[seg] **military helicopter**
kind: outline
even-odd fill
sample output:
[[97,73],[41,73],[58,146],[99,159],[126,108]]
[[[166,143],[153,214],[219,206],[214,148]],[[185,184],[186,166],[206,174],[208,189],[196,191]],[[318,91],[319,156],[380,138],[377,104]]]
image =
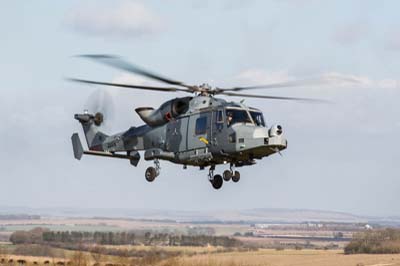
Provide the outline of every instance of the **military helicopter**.
[[[238,167],[255,165],[256,161],[273,154],[278,153],[287,148],[287,141],[283,135],[282,125],[273,125],[268,128],[266,124],[262,113],[259,109],[247,106],[242,102],[229,102],[215,96],[220,95],[236,97],[247,97],[277,100],[320,102],[321,100],[302,98],[247,94],[239,92],[256,89],[297,86],[315,82],[313,81],[290,82],[255,86],[226,88],[212,87],[206,84],[200,85],[191,85],[161,76],[129,63],[121,58],[110,55],[82,55],[82,57],[96,61],[118,69],[143,76],[156,81],[168,84],[170,86],[150,86],[112,83],[73,78],[68,79],[80,83],[164,92],[185,92],[193,95],[172,99],[165,102],[157,109],[150,107],[141,107],[134,109],[145,124],[140,126],[132,126],[126,131],[110,135],[103,132],[99,129],[104,120],[104,115],[99,112],[93,114],[86,111],[74,116],[82,125],[87,144],[88,150],[83,149],[78,133],[74,133],[71,138],[75,158],[80,160],[83,154],[88,155],[127,159],[133,166],[137,166],[141,157],[139,151],[144,151],[144,160],[153,161],[154,165],[147,168],[145,172],[145,179],[149,182],[153,182],[160,173],[160,159],[182,165],[185,170],[189,166],[198,167],[202,170],[209,166],[208,178],[214,189],[220,189],[225,181],[239,182],[240,178]],[[215,166],[224,163],[228,168],[221,174],[214,174]]]

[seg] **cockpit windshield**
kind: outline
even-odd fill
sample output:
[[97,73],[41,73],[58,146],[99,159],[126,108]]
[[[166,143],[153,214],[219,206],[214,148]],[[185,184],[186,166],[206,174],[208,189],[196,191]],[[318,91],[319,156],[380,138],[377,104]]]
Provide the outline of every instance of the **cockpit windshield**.
[[226,109],[226,113],[227,125],[230,126],[236,123],[251,123],[251,120],[246,110],[236,109]]
[[254,111],[250,111],[251,116],[256,126],[260,126],[265,127],[265,122],[263,116],[264,115],[260,112]]

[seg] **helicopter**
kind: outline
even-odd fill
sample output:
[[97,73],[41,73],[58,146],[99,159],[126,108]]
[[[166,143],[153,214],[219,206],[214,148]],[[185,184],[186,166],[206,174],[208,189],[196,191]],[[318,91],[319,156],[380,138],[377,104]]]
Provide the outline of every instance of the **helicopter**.
[[[149,182],[153,182],[160,174],[160,161],[167,161],[182,165],[185,170],[189,166],[198,167],[202,170],[209,167],[208,179],[214,189],[219,190],[225,182],[231,180],[236,183],[240,180],[240,173],[237,168],[256,164],[256,160],[278,153],[286,149],[288,144],[281,125],[273,125],[268,127],[265,122],[263,114],[260,109],[248,106],[241,102],[231,102],[215,96],[247,97],[276,100],[319,102],[323,100],[303,98],[248,94],[241,91],[258,89],[299,86],[299,84],[314,83],[314,81],[289,82],[243,87],[224,88],[212,87],[208,84],[192,85],[156,74],[128,62],[119,57],[111,55],[81,55],[80,57],[96,61],[109,66],[167,84],[169,86],[150,86],[115,83],[73,78],[69,78],[70,81],[87,84],[163,92],[183,92],[191,94],[190,96],[174,98],[163,103],[159,108],[147,107],[139,107],[134,110],[143,121],[143,125],[131,127],[125,131],[110,135],[101,131],[100,127],[104,120],[104,114],[100,112],[90,114],[87,109],[82,113],[75,114],[74,118],[82,125],[87,144],[89,150],[84,150],[78,134],[74,132],[71,138],[74,156],[79,161],[84,154],[89,155],[125,159],[129,160],[131,165],[137,166],[141,158],[140,152],[144,152],[144,160],[153,161],[154,165],[147,168],[145,172],[145,179]],[[216,165],[228,165],[222,174],[214,174]]]

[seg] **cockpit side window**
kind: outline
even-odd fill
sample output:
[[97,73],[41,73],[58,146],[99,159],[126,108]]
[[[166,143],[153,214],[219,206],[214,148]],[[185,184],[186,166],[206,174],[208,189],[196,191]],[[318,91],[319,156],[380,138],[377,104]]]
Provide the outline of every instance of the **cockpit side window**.
[[238,109],[226,109],[226,119],[228,127],[236,123],[252,123],[247,111],[246,110]]
[[216,122],[218,123],[222,123],[224,122],[223,117],[223,112],[222,110],[218,110],[216,116]]
[[256,126],[260,126],[265,127],[265,123],[263,115],[261,112],[254,111],[250,111],[251,116],[253,120],[256,125]]

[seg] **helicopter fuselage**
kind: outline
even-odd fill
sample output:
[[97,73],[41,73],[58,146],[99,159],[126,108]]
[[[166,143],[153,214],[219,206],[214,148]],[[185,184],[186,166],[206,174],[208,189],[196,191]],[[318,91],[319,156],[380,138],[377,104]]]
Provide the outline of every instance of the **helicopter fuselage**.
[[204,167],[225,163],[230,163],[236,166],[251,165],[255,163],[255,159],[261,159],[274,153],[279,152],[287,147],[287,142],[282,133],[282,128],[278,126],[267,128],[262,114],[258,109],[248,107],[240,103],[230,102],[209,96],[197,96],[189,101],[188,111],[174,118],[167,118],[165,124],[154,127],[147,125],[131,128],[124,132],[107,137],[101,144],[90,149],[112,153],[125,152],[129,155],[133,155],[140,151],[145,151],[144,156],[145,160],[167,160],[179,164]]

